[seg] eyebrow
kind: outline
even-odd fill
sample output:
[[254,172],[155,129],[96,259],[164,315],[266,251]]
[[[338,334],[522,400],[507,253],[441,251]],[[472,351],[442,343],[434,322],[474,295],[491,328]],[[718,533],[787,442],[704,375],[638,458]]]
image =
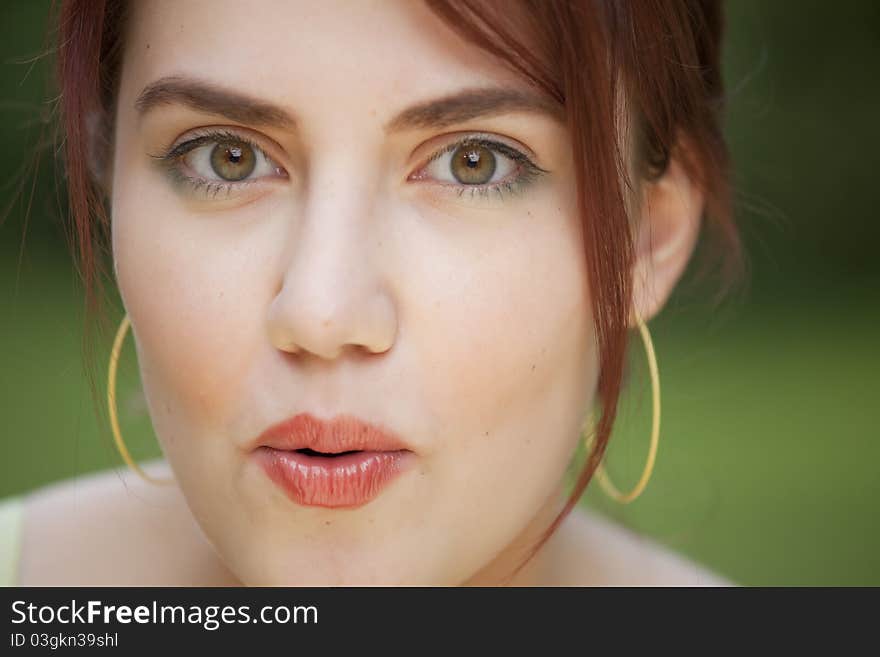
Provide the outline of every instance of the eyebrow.
[[509,88],[490,87],[468,89],[436,99],[423,102],[402,111],[384,126],[386,132],[402,131],[406,129],[427,128],[441,129],[459,123],[474,119],[514,112],[536,113],[546,115],[558,121],[563,121],[562,107],[537,94]]
[[[501,87],[481,88],[470,88],[432,100],[421,102],[400,112],[384,126],[385,132],[397,132],[409,129],[430,128],[440,129],[469,120],[513,112],[524,112],[542,114],[560,122],[564,121],[562,106],[536,93]],[[162,77],[147,85],[135,100],[135,107],[141,116],[162,105],[180,104],[202,112],[219,115],[241,123],[290,129],[296,127],[296,119],[281,107],[223,87],[213,83],[181,76]]]
[[147,85],[140,93],[134,104],[141,116],[160,106],[174,104],[187,106],[198,111],[224,116],[230,120],[257,125],[271,125],[281,127],[293,127],[297,122],[282,108],[224,88],[215,84],[195,79],[178,76],[161,78]]

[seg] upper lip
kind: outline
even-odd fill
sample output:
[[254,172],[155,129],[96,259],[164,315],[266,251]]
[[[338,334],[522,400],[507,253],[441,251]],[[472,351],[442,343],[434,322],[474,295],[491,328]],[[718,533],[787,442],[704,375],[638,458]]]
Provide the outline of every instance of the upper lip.
[[402,439],[392,431],[347,414],[338,415],[329,420],[323,420],[309,413],[300,413],[270,426],[256,438],[255,447],[263,446],[281,450],[309,449],[324,453],[338,453],[350,451],[395,451],[408,449]]

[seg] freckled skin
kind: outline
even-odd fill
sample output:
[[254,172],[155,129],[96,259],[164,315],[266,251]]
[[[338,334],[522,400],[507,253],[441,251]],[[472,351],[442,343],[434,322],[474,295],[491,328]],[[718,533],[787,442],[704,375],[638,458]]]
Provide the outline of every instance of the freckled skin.
[[[156,433],[193,514],[225,565],[245,584],[459,584],[492,565],[520,535],[543,528],[558,508],[561,482],[595,389],[597,357],[567,131],[559,124],[539,114],[518,113],[466,122],[442,131],[426,129],[386,135],[382,126],[402,108],[472,86],[524,84],[450,31],[419,2],[171,2],[136,3],[124,58],[117,114],[112,197],[112,241],[118,285],[132,323],[141,376]],[[270,424],[304,410],[326,417],[345,412],[389,426],[408,440],[418,461],[372,502],[355,510],[295,506],[255,465],[243,446]],[[222,198],[203,198],[172,183],[151,157],[189,130],[218,125],[243,128],[265,145],[290,177],[259,182]],[[492,134],[529,147],[549,173],[501,199],[460,197],[429,181],[406,181],[433,152],[468,132]],[[242,125],[170,103],[139,117],[133,103],[146,84],[170,74],[197,77],[280,106],[297,117],[297,130]]]
[[[472,576],[530,525],[555,494],[576,441],[579,422],[596,381],[594,340],[565,131],[548,117],[518,114],[471,122],[445,131],[499,134],[530,147],[552,173],[506,199],[470,200],[442,193],[429,182],[405,183],[420,162],[408,155],[441,132],[425,130],[385,137],[382,124],[404,107],[470,86],[522,83],[457,38],[418,3],[267,3],[258,9],[234,3],[161,2],[135,8],[119,97],[112,206],[113,246],[119,286],[133,325],[142,378],[157,436],[199,523],[229,568],[247,584],[458,583]],[[227,123],[176,105],[161,107],[139,119],[132,105],[141,89],[156,78],[174,74],[193,75],[280,105],[298,116],[300,133],[246,126],[273,141],[290,176],[216,205],[176,188],[151,165],[149,156],[188,130]],[[389,425],[410,441],[420,463],[361,510],[330,510],[293,506],[252,463],[241,447],[272,422],[306,409],[327,416],[344,411]]]

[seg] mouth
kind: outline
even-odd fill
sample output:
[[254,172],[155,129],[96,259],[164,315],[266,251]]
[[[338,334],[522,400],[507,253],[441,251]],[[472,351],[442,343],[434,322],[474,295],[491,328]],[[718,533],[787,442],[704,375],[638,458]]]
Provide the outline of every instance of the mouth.
[[322,452],[317,451],[310,448],[301,448],[294,451],[299,454],[302,454],[306,456],[312,456],[332,458],[358,453],[362,450],[351,450],[338,453]]
[[414,460],[415,455],[396,434],[350,416],[340,416],[327,422],[309,414],[300,414],[270,427],[259,436],[252,452],[254,458],[268,476],[291,500],[300,505],[333,508],[352,508],[362,506],[377,497]]

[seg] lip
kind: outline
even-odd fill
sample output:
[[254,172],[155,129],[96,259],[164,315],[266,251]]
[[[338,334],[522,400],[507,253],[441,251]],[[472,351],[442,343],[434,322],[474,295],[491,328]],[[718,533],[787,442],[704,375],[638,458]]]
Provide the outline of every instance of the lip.
[[[323,420],[308,413],[301,413],[269,427],[256,438],[252,452],[256,461],[272,481],[282,489],[291,500],[301,505],[333,508],[362,506],[375,498],[402,472],[415,456],[400,437],[390,431],[350,415],[341,415],[329,420]],[[296,450],[310,450],[316,454]]]

